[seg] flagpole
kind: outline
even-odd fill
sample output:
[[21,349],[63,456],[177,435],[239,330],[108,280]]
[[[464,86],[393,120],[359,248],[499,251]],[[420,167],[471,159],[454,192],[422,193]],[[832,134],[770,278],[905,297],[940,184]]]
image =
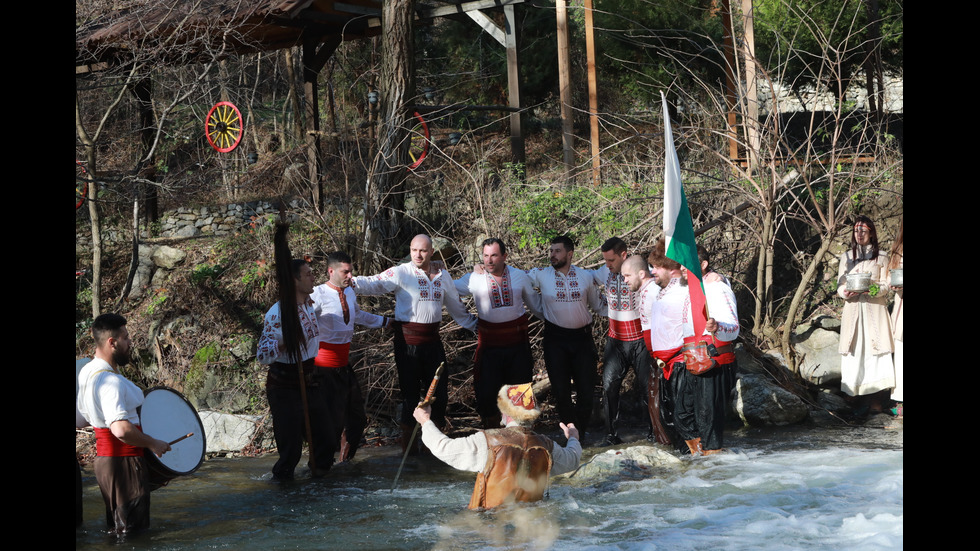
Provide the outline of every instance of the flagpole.
[[688,281],[692,275],[697,281],[697,286],[688,285],[695,336],[699,337],[703,335],[706,323],[706,302],[696,245],[692,218],[682,185],[679,162],[675,148],[667,102],[665,94],[661,91],[663,113],[665,158],[664,181],[664,203],[663,226],[665,238],[665,252],[667,257],[681,264],[688,272]]

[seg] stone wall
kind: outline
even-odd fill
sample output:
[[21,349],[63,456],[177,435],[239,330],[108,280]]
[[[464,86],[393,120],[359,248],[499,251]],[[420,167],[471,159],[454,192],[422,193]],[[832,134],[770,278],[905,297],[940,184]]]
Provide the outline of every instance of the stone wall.
[[[196,207],[182,207],[162,214],[159,237],[193,237],[203,235],[228,235],[248,228],[261,218],[279,214],[277,205],[264,201],[256,201],[246,203]],[[293,201],[289,209],[299,209],[299,201]]]
[[[788,113],[810,111],[833,111],[835,107],[835,98],[827,89],[808,86],[797,93],[789,86],[775,81],[771,89],[762,81],[759,86],[760,111],[765,114],[777,110],[781,113]],[[904,80],[902,75],[885,75],[883,111],[887,113],[904,113]],[[854,102],[853,110],[868,110],[867,93],[863,73],[852,80],[845,93],[845,101]]]

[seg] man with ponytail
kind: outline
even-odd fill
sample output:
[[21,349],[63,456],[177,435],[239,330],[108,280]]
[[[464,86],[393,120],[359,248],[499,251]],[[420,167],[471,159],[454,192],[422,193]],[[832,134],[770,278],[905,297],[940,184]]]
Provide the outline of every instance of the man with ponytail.
[[332,427],[325,399],[319,388],[324,384],[323,375],[315,370],[314,361],[317,351],[319,333],[312,301],[310,297],[314,287],[314,279],[311,267],[304,259],[293,259],[287,243],[288,225],[281,223],[277,226],[274,239],[276,274],[279,287],[279,301],[270,308],[265,317],[264,328],[257,347],[257,360],[269,368],[266,386],[279,458],[273,468],[273,478],[277,480],[293,479],[295,467],[301,459],[303,440],[310,440],[310,466],[313,477],[323,476],[330,468],[335,450]]

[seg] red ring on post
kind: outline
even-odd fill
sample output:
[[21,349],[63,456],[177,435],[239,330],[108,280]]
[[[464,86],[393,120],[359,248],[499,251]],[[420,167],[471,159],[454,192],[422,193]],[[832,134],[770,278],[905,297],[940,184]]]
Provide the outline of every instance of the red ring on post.
[[[409,154],[413,160],[412,164],[408,165],[407,169],[411,171],[417,168],[424,160],[429,150],[430,142],[430,133],[426,122],[417,110],[414,115],[418,120],[422,129],[422,135],[424,138],[424,143],[421,154],[416,158],[412,151],[410,145]],[[412,139],[413,140],[419,136],[413,134]]]

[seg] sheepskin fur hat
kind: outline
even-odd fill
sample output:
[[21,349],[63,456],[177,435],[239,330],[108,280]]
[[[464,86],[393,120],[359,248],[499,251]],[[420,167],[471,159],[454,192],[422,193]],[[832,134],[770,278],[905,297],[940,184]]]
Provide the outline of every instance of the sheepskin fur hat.
[[534,397],[531,383],[516,385],[504,385],[500,390],[498,394],[497,404],[502,414],[510,417],[520,424],[528,424],[532,422],[540,416],[541,412],[537,407]]

